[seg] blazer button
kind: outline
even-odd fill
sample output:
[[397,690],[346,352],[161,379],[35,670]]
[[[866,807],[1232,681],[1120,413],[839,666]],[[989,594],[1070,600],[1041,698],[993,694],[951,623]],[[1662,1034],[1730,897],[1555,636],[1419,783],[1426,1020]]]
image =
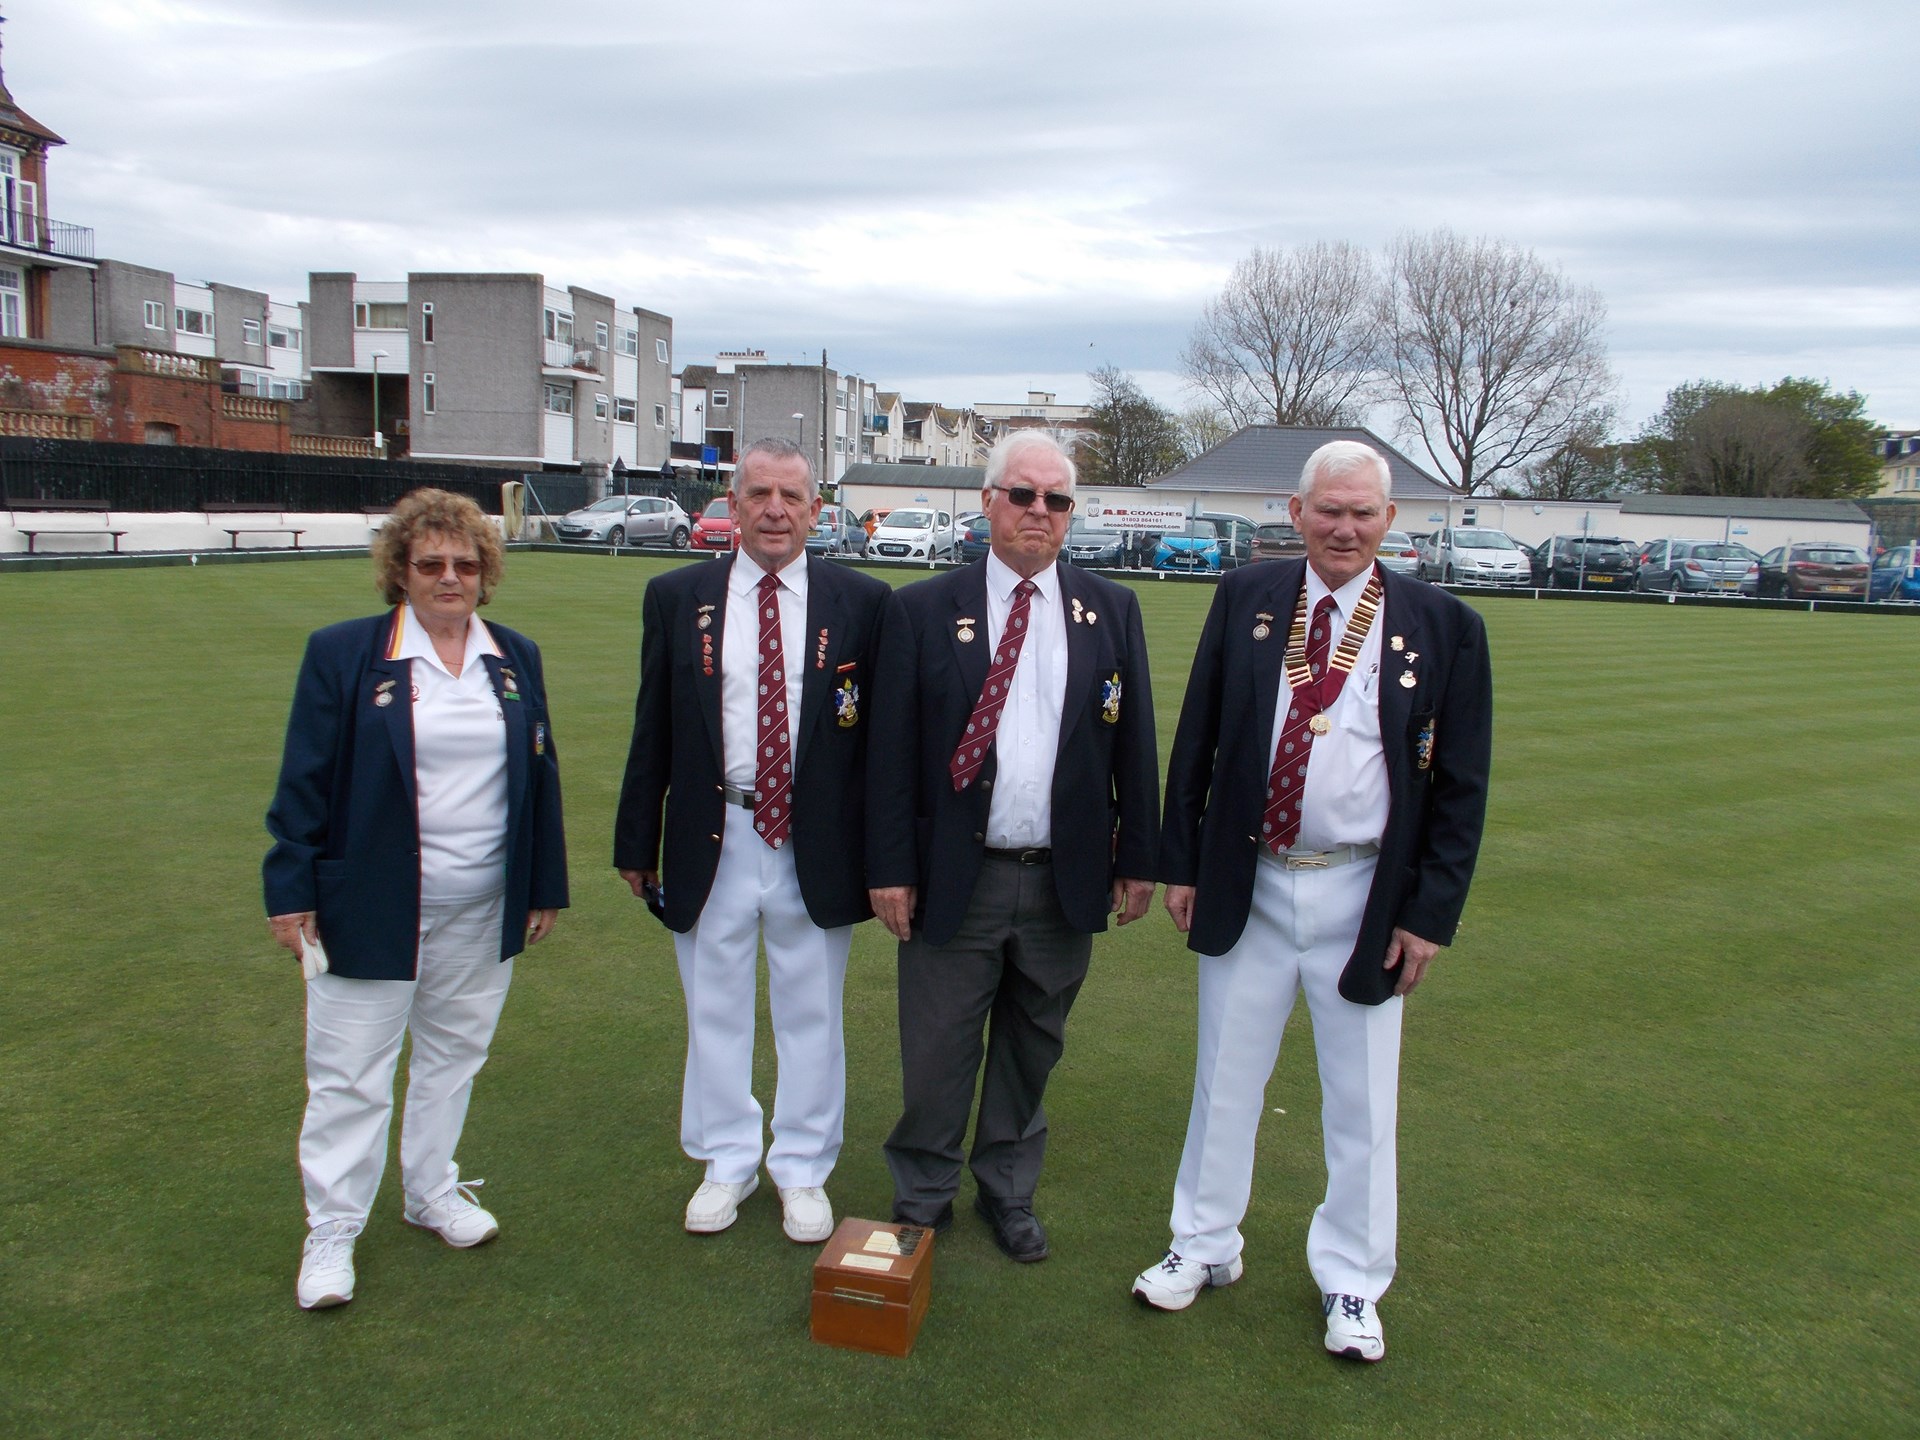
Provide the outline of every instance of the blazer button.
[[973,835],[973,840],[977,843],[984,843],[984,834],[977,832]]
[[720,842],[721,838],[720,834],[710,834],[710,840],[716,843]]

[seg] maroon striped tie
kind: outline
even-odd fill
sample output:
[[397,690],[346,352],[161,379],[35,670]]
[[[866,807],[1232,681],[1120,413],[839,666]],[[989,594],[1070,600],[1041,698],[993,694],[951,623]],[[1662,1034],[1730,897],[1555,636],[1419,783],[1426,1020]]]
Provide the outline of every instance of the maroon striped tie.
[[1267,788],[1262,840],[1277,856],[1297,842],[1302,818],[1304,793],[1313,734],[1308,726],[1322,708],[1320,689],[1327,672],[1336,608],[1331,595],[1320,599],[1313,612],[1305,651],[1313,683],[1290,694],[1288,716],[1276,749]]
[[1038,588],[1031,580],[1023,580],[1016,586],[1008,620],[982,690],[950,766],[954,791],[964,791],[977,776],[996,735],[997,723],[1011,687],[1011,680],[1026,638],[1031,598]]
[[792,750],[779,616],[779,578],[766,574],[759,583],[759,695],[757,737],[756,803],[753,810],[755,829],[768,845],[778,850],[791,833]]

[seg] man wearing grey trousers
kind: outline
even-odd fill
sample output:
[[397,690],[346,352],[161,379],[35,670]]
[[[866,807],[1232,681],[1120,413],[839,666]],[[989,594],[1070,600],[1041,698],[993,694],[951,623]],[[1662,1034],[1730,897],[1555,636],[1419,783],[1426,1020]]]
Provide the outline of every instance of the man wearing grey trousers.
[[[1130,589],[1056,562],[1073,509],[1074,465],[1051,435],[1025,430],[1005,437],[990,454],[982,496],[992,535],[989,558],[895,592],[882,625],[869,750],[867,872],[875,914],[898,940],[903,1112],[884,1148],[895,1183],[895,1219],[945,1229],[967,1159],[976,1179],[976,1206],[1005,1254],[1022,1263],[1046,1259],[1049,1241],[1032,1207],[1047,1136],[1043,1089],[1063,1050],[1066,1017],[1088,970],[1092,937],[1115,911],[1122,925],[1142,916],[1153,895],[1158,832],[1158,771],[1146,649],[1137,600]],[[978,1073],[978,1115],[970,1157],[962,1150]]]

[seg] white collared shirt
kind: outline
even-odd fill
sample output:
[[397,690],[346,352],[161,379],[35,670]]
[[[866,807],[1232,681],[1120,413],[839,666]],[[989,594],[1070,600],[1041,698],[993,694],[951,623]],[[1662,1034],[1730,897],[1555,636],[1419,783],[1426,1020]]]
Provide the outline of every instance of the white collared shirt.
[[[758,586],[767,572],[743,549],[736,553],[729,580],[721,653],[722,747],[726,783],[749,794],[756,790],[758,768],[760,620],[758,610]],[[796,749],[804,667],[808,663],[806,627],[807,601],[807,558],[804,551],[779,570],[779,618],[789,742]]]
[[507,815],[505,725],[502,709],[482,657],[501,654],[478,615],[470,615],[461,674],[456,678],[436,653],[432,640],[410,607],[403,605],[402,629],[395,658],[410,660],[422,902],[445,903],[485,899],[503,890]]
[[[1322,850],[1351,844],[1379,844],[1388,818],[1388,781],[1379,720],[1382,632],[1388,621],[1384,603],[1355,659],[1355,665],[1328,715],[1333,729],[1313,739],[1305,787],[1300,833],[1293,849]],[[1331,593],[1337,607],[1330,650],[1337,648],[1373,570],[1369,569]],[[1267,753],[1270,762],[1285,727],[1291,692],[1283,674]],[[1309,564],[1305,576],[1308,622],[1320,600],[1331,592]]]
[[[1066,692],[1068,649],[1057,562],[1032,577],[1037,590],[1031,599],[1027,634],[995,735],[996,770],[991,795],[985,843],[990,848],[1042,847],[1051,845],[1051,792]],[[986,562],[987,613],[984,637],[996,643],[1004,632],[1013,602],[1013,593],[1023,577],[990,553]]]

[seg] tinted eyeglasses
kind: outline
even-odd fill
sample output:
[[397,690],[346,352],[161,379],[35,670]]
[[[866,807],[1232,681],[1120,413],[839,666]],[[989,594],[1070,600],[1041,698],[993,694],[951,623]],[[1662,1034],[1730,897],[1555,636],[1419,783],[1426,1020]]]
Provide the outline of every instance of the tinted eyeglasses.
[[997,486],[993,488],[1007,497],[1011,504],[1020,509],[1026,509],[1032,506],[1036,498],[1042,498],[1048,511],[1054,514],[1067,514],[1074,508],[1075,498],[1072,494],[1058,491],[1041,492],[1030,486],[1017,486],[1009,487]]
[[450,567],[460,577],[471,578],[480,574],[482,566],[478,559],[463,558],[432,557],[421,559],[413,559],[408,562],[413,569],[422,576],[428,577],[441,575]]

